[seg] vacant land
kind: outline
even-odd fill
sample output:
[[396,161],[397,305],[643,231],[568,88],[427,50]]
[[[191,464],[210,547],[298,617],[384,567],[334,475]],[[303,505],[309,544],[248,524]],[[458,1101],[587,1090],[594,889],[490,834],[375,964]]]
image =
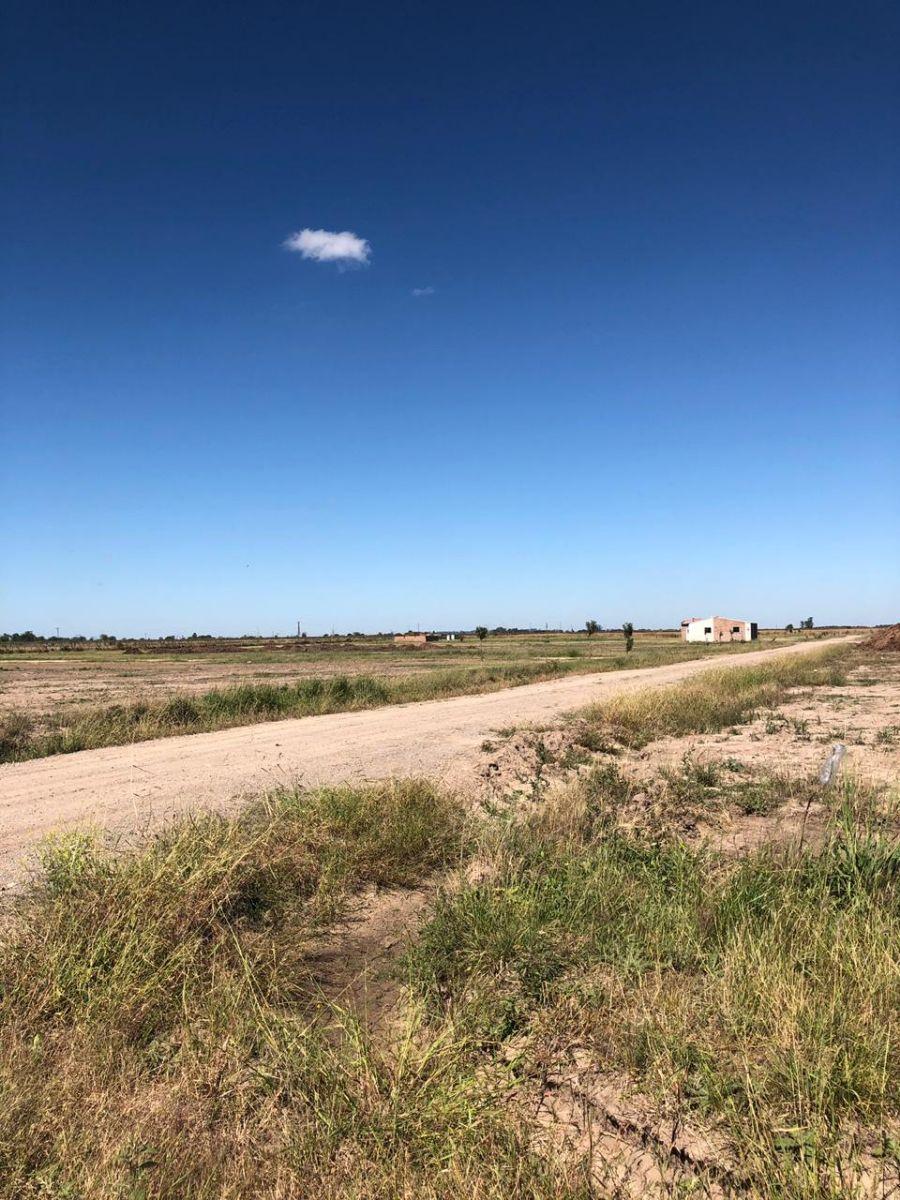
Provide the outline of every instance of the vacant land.
[[[557,721],[562,713],[605,696],[678,682],[709,669],[706,660],[694,659],[665,666],[595,674],[576,674],[545,682],[450,699],[259,724],[182,737],[176,737],[0,765],[0,878],[4,883],[16,875],[19,856],[46,833],[91,821],[117,831],[154,826],[180,811],[221,806],[279,784],[292,785],[300,779],[306,786],[400,775],[428,775],[453,785],[467,786],[478,746],[498,729],[526,721]],[[744,663],[770,662],[772,651],[758,651],[744,656],[728,655],[718,660],[722,670],[732,670]],[[789,661],[816,652],[818,644],[799,643],[782,652]]]
[[[185,819],[125,853],[81,832],[49,846],[31,890],[17,899],[0,941],[0,1197],[287,1198],[562,1198],[694,1196],[813,1200],[894,1196],[900,1186],[900,857],[897,791],[884,781],[900,767],[898,658],[843,646],[695,676],[672,688],[612,695],[574,717],[495,733],[456,793],[424,780],[272,793],[232,816]],[[816,770],[836,734],[850,731],[851,769],[824,788]]]
[[[92,705],[168,697],[174,693],[194,694],[244,683],[287,683],[306,676],[326,679],[337,676],[374,675],[388,677],[423,674],[456,668],[476,668],[586,660],[590,671],[626,665],[623,637],[620,631],[607,631],[588,637],[583,633],[490,634],[482,645],[473,635],[456,642],[435,641],[424,648],[396,647],[391,637],[365,637],[265,640],[249,639],[109,644],[105,649],[90,643],[74,643],[66,650],[50,645],[9,644],[0,648],[0,702],[4,707],[39,713],[70,705]],[[639,633],[628,665],[660,664],[688,653],[729,653],[731,646],[684,646],[674,632]],[[763,630],[756,648],[791,644],[799,640],[833,635],[841,631],[790,634]]]
[[[77,643],[64,652],[54,647],[28,651],[19,646],[0,654],[0,762],[271,720],[488,691],[566,675],[664,664],[789,645],[801,638],[770,630],[757,643],[711,646],[683,644],[674,633],[639,633],[632,654],[626,654],[621,634],[602,633],[589,638],[584,634],[490,635],[483,644],[473,637],[461,642],[435,642],[421,649],[397,648],[390,638],[286,639],[280,642],[182,642],[85,648]],[[826,635],[819,630],[806,641]]]

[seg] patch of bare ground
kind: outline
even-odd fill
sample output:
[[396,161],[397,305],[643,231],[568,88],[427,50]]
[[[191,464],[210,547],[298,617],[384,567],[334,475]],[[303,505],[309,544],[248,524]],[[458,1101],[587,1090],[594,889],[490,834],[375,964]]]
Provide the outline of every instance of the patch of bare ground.
[[[617,826],[623,829],[650,831],[706,841],[716,847],[739,853],[769,842],[804,838],[816,842],[829,814],[824,793],[809,774],[773,776],[731,756],[722,759],[718,742],[707,739],[668,739],[634,752],[612,745],[603,750],[585,753],[577,725],[555,730],[518,731],[486,752],[480,769],[483,803],[490,809],[511,809],[519,820],[565,789],[572,779],[602,774],[615,798]],[[693,742],[690,750],[683,749],[686,741]],[[820,749],[817,766],[825,757]]]
[[308,972],[308,987],[312,1003],[319,1006],[326,1019],[334,1011],[348,1013],[378,1044],[382,1051],[390,1052],[398,1039],[406,1036],[408,1023],[407,994],[398,966],[440,890],[485,879],[491,869],[477,854],[459,868],[432,874],[414,886],[403,888],[381,888],[370,886],[357,893],[347,904],[340,920],[311,940],[303,956],[304,970]]
[[624,761],[637,777],[653,773],[663,766],[672,766],[689,754],[700,762],[737,759],[748,770],[797,776],[817,774],[830,747],[837,742],[846,746],[845,770],[873,783],[894,784],[900,777],[900,663],[895,656],[868,656],[850,672],[845,685],[811,689],[796,689],[785,704],[759,714],[754,721],[713,734],[698,734],[660,740],[638,751],[625,752]]
[[381,889],[370,887],[353,898],[339,923],[311,943],[304,959],[304,967],[309,973],[310,995],[326,1014],[333,1009],[347,1011],[381,1042],[389,1044],[403,1018],[402,1004],[403,988],[396,971],[397,961],[407,947],[444,876],[433,876],[413,888]]
[[[536,1145],[546,1152],[586,1162],[591,1184],[603,1195],[623,1200],[652,1200],[689,1195],[716,1200],[752,1196],[755,1192],[727,1138],[711,1126],[703,1126],[675,1094],[662,1102],[641,1091],[635,1079],[603,1068],[586,1049],[570,1047],[544,1070],[540,1080],[516,1099],[528,1108]],[[846,1136],[839,1174],[823,1181],[823,1195],[844,1195],[861,1200],[891,1200],[900,1194],[900,1164],[882,1155],[878,1144],[862,1145],[851,1135]]]
[[708,840],[714,845],[740,853],[770,841],[817,840],[830,812],[825,791],[816,780],[834,744],[846,746],[841,771],[879,789],[891,790],[900,780],[900,662],[895,654],[862,654],[843,685],[793,689],[783,704],[761,712],[748,722],[721,731],[660,738],[636,749],[618,743],[613,730],[598,729],[578,719],[552,726],[500,731],[483,744],[476,777],[489,804],[516,804],[523,812],[558,785],[603,765],[626,781],[620,792],[620,823],[626,827],[653,828]]
[[175,661],[166,658],[82,663],[65,659],[6,661],[0,664],[0,708],[28,713],[36,719],[47,712],[73,712],[84,707],[167,698],[175,694],[198,695],[210,690],[250,683],[291,684],[300,677],[328,679],[340,675],[362,675],[377,669],[379,676],[395,677],[426,673],[434,669],[432,664],[410,662],[394,663],[372,658],[347,656],[335,662],[315,662],[300,653],[291,660],[280,662],[220,663],[189,659]]
[[717,1200],[728,1195],[737,1184],[735,1165],[725,1139],[703,1131],[681,1113],[668,1111],[645,1095],[624,1075],[600,1071],[585,1051],[570,1047],[565,1055],[547,1067],[539,1083],[522,1099],[529,1107],[537,1144],[545,1152],[574,1158],[586,1162],[591,1184],[603,1194],[630,1200],[649,1200],[683,1194],[703,1195]]

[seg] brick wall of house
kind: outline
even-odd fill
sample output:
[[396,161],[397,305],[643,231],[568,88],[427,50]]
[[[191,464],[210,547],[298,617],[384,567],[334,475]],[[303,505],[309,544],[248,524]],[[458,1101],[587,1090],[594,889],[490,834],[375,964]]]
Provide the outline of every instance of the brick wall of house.
[[714,617],[713,622],[713,641],[746,641],[747,630],[745,621]]

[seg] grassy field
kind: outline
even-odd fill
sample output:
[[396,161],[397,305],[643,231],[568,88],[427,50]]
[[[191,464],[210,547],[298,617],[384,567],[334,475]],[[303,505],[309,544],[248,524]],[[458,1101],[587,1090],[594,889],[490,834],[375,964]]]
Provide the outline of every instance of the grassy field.
[[[163,647],[135,657],[124,648],[74,650],[68,657],[46,651],[34,658],[18,649],[0,659],[0,761],[11,761],[282,718],[343,711],[492,690],[577,673],[645,667],[788,645],[798,636],[771,632],[752,643],[712,646],[688,645],[672,634],[638,633],[633,652],[626,655],[621,634],[490,635],[482,645],[475,638],[459,643],[434,643],[423,649],[398,648],[388,639],[358,639],[336,645],[328,638],[317,643],[289,642],[268,648],[252,643],[233,651],[210,647],[166,654]],[[104,697],[104,703],[86,702],[85,697]]]
[[[679,1127],[705,1129],[712,1149],[664,1194],[839,1200],[900,1165],[900,860],[896,806],[889,798],[849,778],[827,798],[807,780],[746,780],[754,820],[774,811],[796,787],[823,810],[821,837],[757,842],[741,855],[632,819],[634,786],[605,755],[537,804],[487,811],[424,782],[274,794],[234,819],[193,818],[132,851],[112,853],[80,834],[48,846],[38,878],[7,915],[0,945],[0,1197],[100,1200],[419,1198],[570,1200],[610,1194],[583,1154],[550,1152],[534,1130],[535,1100],[560,1063],[591,1062],[594,1081],[624,1080]],[[396,969],[404,981],[390,1035],[375,1033],[319,989],[315,935],[340,925],[361,890],[415,886],[437,871],[446,878]],[[781,703],[790,688],[829,689],[853,662],[844,650],[724,673],[589,711],[583,728],[625,748],[659,735],[725,728]],[[715,771],[686,763],[667,783],[675,804],[723,804]]]

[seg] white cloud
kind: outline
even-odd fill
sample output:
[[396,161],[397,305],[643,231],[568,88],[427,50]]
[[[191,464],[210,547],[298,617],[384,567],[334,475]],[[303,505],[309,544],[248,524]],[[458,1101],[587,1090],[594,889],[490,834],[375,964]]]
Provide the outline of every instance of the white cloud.
[[425,297],[435,295],[436,289],[432,286],[427,286],[425,287],[416,287],[411,290],[411,295],[415,297]]
[[340,265],[352,264],[367,265],[371,254],[371,248],[368,241],[349,231],[337,232],[305,228],[290,235],[283,244],[288,250],[300,253],[303,258],[319,262],[334,262]]

